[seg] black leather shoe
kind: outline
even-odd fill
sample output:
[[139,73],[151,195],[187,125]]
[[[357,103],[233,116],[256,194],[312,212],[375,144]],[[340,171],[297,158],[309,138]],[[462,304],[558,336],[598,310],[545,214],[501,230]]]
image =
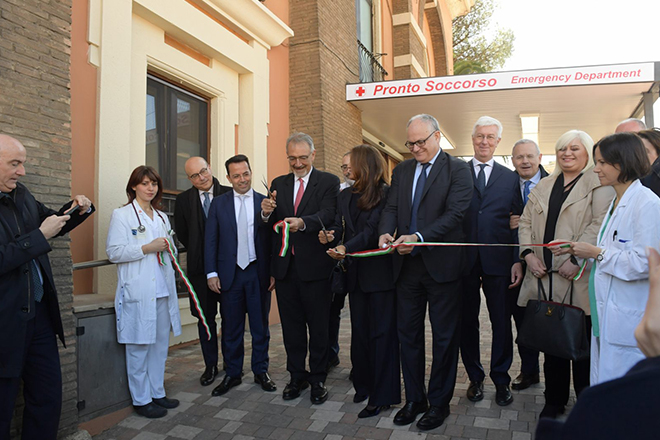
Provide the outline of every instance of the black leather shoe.
[[310,384],[305,380],[297,379],[291,379],[291,383],[287,384],[283,392],[283,400],[291,400],[299,397],[302,390],[306,389]]
[[203,373],[200,378],[200,384],[203,386],[207,386],[213,383],[215,379],[218,374],[218,370],[216,365],[211,367],[206,367],[205,371]]
[[321,404],[325,402],[328,398],[328,392],[323,382],[311,382],[311,388],[310,399],[313,404]]
[[421,417],[416,426],[421,430],[429,430],[434,429],[442,425],[445,419],[449,416],[450,412],[449,407],[430,406],[427,412]]
[[220,385],[217,386],[212,392],[212,396],[220,396],[226,393],[232,388],[242,383],[242,379],[239,377],[235,378],[229,377],[231,376],[226,375]]
[[483,400],[484,396],[483,392],[484,386],[483,381],[471,381],[467,390],[466,395],[469,401],[476,402]]
[[153,397],[152,402],[163,408],[170,409],[175,408],[179,406],[179,400],[175,399],[170,399],[166,397],[162,397],[164,398],[157,398],[159,399],[154,398]]
[[353,402],[356,403],[360,403],[367,399],[370,396],[357,393],[356,393],[353,398]]
[[140,415],[147,418],[153,419],[157,418],[161,418],[167,415],[167,409],[159,406],[152,402],[149,403],[149,404],[141,406],[134,406],[135,412]]
[[556,419],[560,415],[564,413],[565,409],[564,405],[558,405],[546,404],[540,413],[539,418],[547,418]]
[[428,404],[426,401],[422,402],[417,402],[407,401],[403,408],[398,411],[394,419],[393,423],[397,425],[406,425],[410,424],[414,421],[418,414],[426,412],[428,408]]
[[531,385],[538,384],[540,381],[539,373],[528,375],[521,372],[513,381],[510,387],[515,390],[523,390],[529,388]]
[[272,392],[278,390],[275,384],[269,376],[268,371],[263,373],[257,374],[254,377],[254,382],[260,384],[263,391]]
[[496,384],[496,401],[497,405],[502,406],[507,406],[513,402],[513,397],[509,388],[508,384]]
[[336,355],[334,358],[329,361],[328,362],[326,369],[326,372],[328,372],[333,368],[339,365],[340,363],[340,361],[338,357]]
[[370,406],[365,407],[365,408],[358,413],[358,418],[367,418],[372,417],[377,415],[383,410],[389,409],[390,407],[389,405],[386,405],[382,406],[378,406],[372,407],[370,410]]

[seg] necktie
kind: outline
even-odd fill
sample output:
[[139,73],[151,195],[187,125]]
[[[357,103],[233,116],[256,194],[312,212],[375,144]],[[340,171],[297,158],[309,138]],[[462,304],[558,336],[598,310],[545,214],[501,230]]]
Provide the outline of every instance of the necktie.
[[207,192],[203,192],[204,199],[203,204],[203,210],[206,218],[208,215],[210,207],[210,200],[209,193]]
[[417,232],[417,216],[422,196],[423,191],[427,178],[427,170],[430,164],[431,163],[422,164],[422,170],[418,178],[414,194],[411,212],[410,228],[409,233],[413,233]]
[[238,235],[237,264],[241,269],[245,269],[250,263],[249,259],[248,236],[248,223],[245,202],[245,195],[239,195],[240,205],[237,226]]
[[487,165],[485,164],[479,164],[477,165],[481,168],[478,174],[476,183],[478,191],[483,194],[485,190],[486,184],[485,172],[484,170]]
[[294,215],[297,214],[297,210],[299,206],[303,196],[305,188],[304,187],[304,183],[303,178],[299,178],[300,185],[294,202]]
[[30,267],[31,276],[31,280],[33,285],[34,298],[36,302],[40,302],[44,295],[44,288],[39,274],[36,260],[32,260],[32,263]]
[[524,182],[523,195],[523,201],[524,205],[526,205],[530,193],[530,189],[531,181],[529,180]]

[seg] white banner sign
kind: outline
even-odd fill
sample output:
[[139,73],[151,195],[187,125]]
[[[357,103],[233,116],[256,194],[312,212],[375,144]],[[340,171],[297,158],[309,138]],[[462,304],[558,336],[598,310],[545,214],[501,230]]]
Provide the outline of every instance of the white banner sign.
[[346,85],[346,100],[351,101],[382,98],[418,96],[481,91],[581,85],[604,84],[612,84],[654,81],[654,62],[605,66],[599,66],[508,72],[497,72],[481,74],[400,80],[371,83],[350,84]]

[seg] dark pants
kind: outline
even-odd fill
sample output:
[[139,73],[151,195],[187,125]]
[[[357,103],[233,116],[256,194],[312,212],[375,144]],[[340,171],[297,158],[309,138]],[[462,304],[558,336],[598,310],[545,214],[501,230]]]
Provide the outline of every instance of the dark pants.
[[[25,403],[22,422],[22,440],[53,440],[57,437],[62,401],[62,381],[59,356],[56,339],[48,313],[47,305],[42,302],[36,304],[36,310],[35,317],[27,322],[27,328],[25,346],[25,357],[22,371],[23,391]],[[0,378],[0,440],[9,439],[10,424],[12,419],[15,403],[21,381],[20,377],[15,378]],[[48,301],[46,296],[43,301]]]
[[460,348],[462,360],[471,381],[484,381],[485,373],[480,360],[479,321],[479,313],[481,301],[480,290],[482,286],[486,299],[492,330],[492,339],[490,376],[495,384],[510,384],[510,378],[508,371],[511,365],[513,357],[513,340],[511,322],[510,297],[511,293],[508,287],[511,278],[507,276],[491,276],[483,273],[479,258],[477,262],[463,282],[463,309]]
[[252,340],[251,371],[255,374],[267,373],[269,361],[268,351],[270,336],[268,325],[268,319],[271,295],[267,290],[261,290],[255,261],[243,270],[237,267],[231,287],[227,290],[223,290],[220,296],[223,313],[223,331],[221,338],[225,347],[224,360],[227,365],[226,374],[231,377],[240,377],[243,369],[244,351],[245,316],[247,312]]
[[[295,265],[295,258],[292,254],[287,274],[283,279],[276,281],[276,291],[285,348],[287,355],[287,369],[290,373],[292,379],[305,380],[312,382],[324,382],[327,376],[326,371],[328,356],[328,333],[330,308],[332,297],[326,276],[322,280],[308,281],[300,280]],[[309,373],[306,369],[306,359],[309,346]]]
[[[582,391],[590,385],[590,358],[579,361],[572,361],[546,354],[544,356],[544,371],[546,388],[544,393],[545,395],[546,404],[555,405],[567,405],[570,391],[571,368],[573,372],[573,384],[576,395],[578,398]],[[591,319],[588,315],[585,320],[585,325],[587,329],[587,334],[591,334]]]
[[[519,355],[521,359],[521,373],[528,375],[538,374],[540,369],[539,366],[539,352],[523,345],[517,344]],[[511,290],[510,299],[510,308],[515,323],[516,329],[519,335],[523,323],[526,307],[521,307],[517,305],[517,302],[520,290],[520,285],[514,289]]]
[[[205,365],[207,367],[218,366],[218,333],[216,319],[220,305],[220,296],[208,288],[206,274],[190,276],[188,276],[199,298],[202,311],[205,317],[210,330],[210,334],[211,338],[209,339],[205,328],[199,316],[191,297],[190,299],[190,306],[192,315],[198,318],[198,332]],[[225,349],[224,342],[221,341],[221,348],[224,359],[225,353]],[[224,321],[221,321],[221,333],[224,333]]]
[[431,405],[448,408],[453,394],[456,379],[459,344],[459,330],[461,310],[461,280],[444,283],[439,283],[433,280],[426,269],[420,255],[414,256],[404,256],[403,266],[397,281],[397,303],[398,309],[397,320],[398,332],[401,350],[401,361],[407,401],[418,402],[426,401],[427,395],[425,388],[425,333],[424,329],[427,303],[429,308],[429,317],[432,329],[432,364],[428,390],[428,399]]
[[335,294],[331,304],[329,320],[328,361],[329,362],[337,358],[340,350],[339,343],[339,335],[341,315],[341,311],[343,308],[345,303],[346,293],[342,294]]
[[351,360],[353,367],[353,385],[357,394],[370,396],[369,404],[377,406],[393,405],[401,402],[400,362],[396,320],[397,308],[395,290],[368,293],[362,292],[356,284],[355,290],[349,294],[351,321]]

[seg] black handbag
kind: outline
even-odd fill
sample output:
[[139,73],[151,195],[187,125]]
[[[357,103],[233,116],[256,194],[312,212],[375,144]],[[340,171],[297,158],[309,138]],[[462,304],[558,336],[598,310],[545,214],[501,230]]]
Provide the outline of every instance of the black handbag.
[[[345,295],[347,292],[347,287],[345,259],[337,261],[331,272],[329,279],[331,292],[335,295]],[[343,215],[342,217],[342,237],[339,245],[342,245],[344,240],[345,234],[345,223]]]
[[[548,300],[541,279],[538,279],[538,296],[536,300],[529,300],[526,307],[522,327],[518,335],[516,343],[554,356],[575,361],[589,358],[590,354],[589,337],[585,323],[585,312],[580,308],[573,305],[573,280],[568,293],[564,297],[561,303]],[[552,293],[552,275],[549,271],[549,288]],[[564,303],[569,296],[569,304]]]

